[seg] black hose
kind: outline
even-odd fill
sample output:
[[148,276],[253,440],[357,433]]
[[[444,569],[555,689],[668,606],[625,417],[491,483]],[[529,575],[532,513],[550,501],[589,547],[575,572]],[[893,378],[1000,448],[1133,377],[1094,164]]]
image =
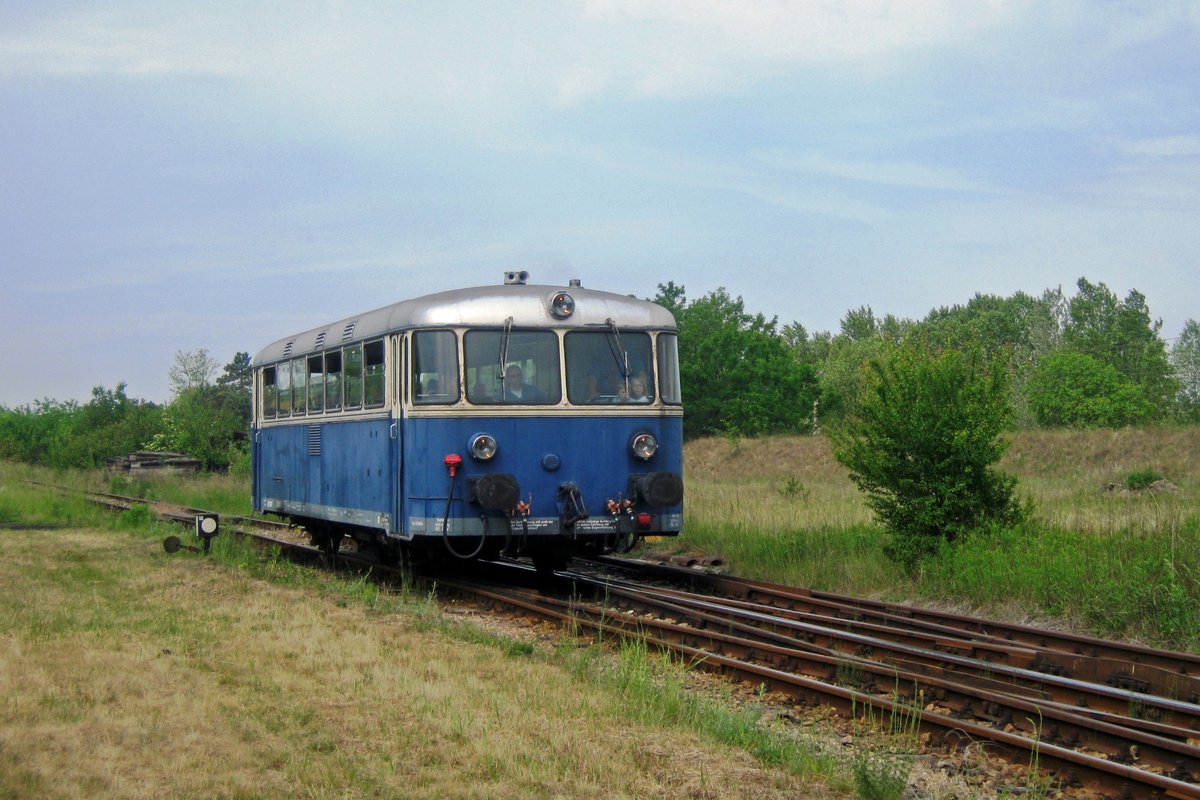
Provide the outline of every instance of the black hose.
[[486,541],[486,525],[483,533],[480,537],[480,542],[478,546],[472,553],[464,555],[456,551],[451,544],[448,534],[448,521],[456,478],[455,474],[452,472],[450,478],[447,500],[443,521],[443,533],[442,537],[446,550],[455,557],[462,560],[470,560],[478,557],[482,550]]

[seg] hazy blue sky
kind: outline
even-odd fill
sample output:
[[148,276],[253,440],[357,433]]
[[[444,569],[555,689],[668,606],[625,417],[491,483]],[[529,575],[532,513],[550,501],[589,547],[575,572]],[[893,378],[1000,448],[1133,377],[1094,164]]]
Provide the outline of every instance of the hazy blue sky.
[[835,330],[846,311],[859,305],[913,319],[981,292],[1005,295],[1060,286],[1071,293],[1079,276],[1106,283],[1118,296],[1139,289],[1171,338],[1200,307],[1200,2],[1143,2],[590,0],[534,2],[226,2],[2,0],[0,15],[0,403],[12,406],[43,397],[87,400],[92,386],[127,382],[130,396],[167,400],[167,372],[177,351],[205,348],[222,363],[289,333],[418,294],[500,280],[504,269],[528,268],[537,284],[580,278],[586,286],[646,296],[671,279],[696,297],[723,285],[750,309],[816,330]]

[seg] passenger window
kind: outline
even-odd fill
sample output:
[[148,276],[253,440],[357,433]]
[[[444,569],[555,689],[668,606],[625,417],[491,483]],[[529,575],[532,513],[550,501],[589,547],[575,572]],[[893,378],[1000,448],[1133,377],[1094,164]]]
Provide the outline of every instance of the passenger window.
[[341,391],[342,387],[342,357],[340,349],[325,354],[325,406],[327,410],[333,411],[340,410],[342,403]]
[[450,404],[458,402],[460,396],[458,374],[457,338],[453,331],[417,331],[412,338],[412,374],[413,402],[420,405],[433,404]]
[[556,404],[562,401],[558,338],[553,331],[522,331],[476,330],[466,332],[464,339],[465,363],[469,402],[480,404]]
[[319,354],[307,357],[308,411],[313,412],[320,412],[324,406],[324,380],[323,357]]
[[301,415],[305,413],[306,406],[305,359],[299,357],[291,362],[292,384],[293,399],[292,404],[292,415]]
[[362,369],[363,361],[361,343],[343,348],[344,370],[344,378],[345,384],[344,389],[345,405],[346,409],[359,408],[362,404],[363,385],[362,380]]
[[657,340],[658,356],[658,370],[660,378],[663,401],[670,404],[682,404],[681,384],[679,374],[679,364],[677,340],[677,334],[660,333]]
[[284,362],[278,365],[276,380],[279,401],[278,410],[278,416],[283,417],[290,416],[292,408],[291,373],[289,362]]
[[262,413],[265,418],[273,418],[277,415],[278,407],[278,389],[276,385],[276,367],[272,366],[261,369],[260,378],[260,384],[262,392]]
[[574,404],[649,403],[653,401],[655,392],[651,339],[646,332],[624,331],[608,329],[603,331],[576,331],[567,333],[565,340],[568,398]]
[[366,407],[376,407],[384,405],[385,395],[384,364],[384,341],[367,342],[363,347],[364,365],[364,399]]

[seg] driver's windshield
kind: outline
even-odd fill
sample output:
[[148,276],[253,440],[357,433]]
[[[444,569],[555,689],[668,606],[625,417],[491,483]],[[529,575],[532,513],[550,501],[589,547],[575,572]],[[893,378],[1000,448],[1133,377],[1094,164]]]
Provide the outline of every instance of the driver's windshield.
[[561,400],[561,389],[558,338],[553,331],[473,330],[464,334],[464,361],[467,398],[473,404],[558,404]]

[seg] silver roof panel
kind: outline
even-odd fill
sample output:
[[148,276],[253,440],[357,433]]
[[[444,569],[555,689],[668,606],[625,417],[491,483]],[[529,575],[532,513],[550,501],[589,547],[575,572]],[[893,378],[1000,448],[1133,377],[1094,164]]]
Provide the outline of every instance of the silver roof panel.
[[[254,358],[254,364],[263,364],[351,342],[378,337],[392,331],[417,327],[501,326],[511,315],[514,327],[544,327],[573,328],[604,325],[611,318],[622,328],[675,329],[675,320],[668,310],[654,303],[618,294],[582,288],[532,285],[497,285],[447,291],[402,301],[281,339],[262,349]],[[549,313],[550,300],[560,291],[566,291],[575,301],[575,312],[568,320],[559,320]]]

